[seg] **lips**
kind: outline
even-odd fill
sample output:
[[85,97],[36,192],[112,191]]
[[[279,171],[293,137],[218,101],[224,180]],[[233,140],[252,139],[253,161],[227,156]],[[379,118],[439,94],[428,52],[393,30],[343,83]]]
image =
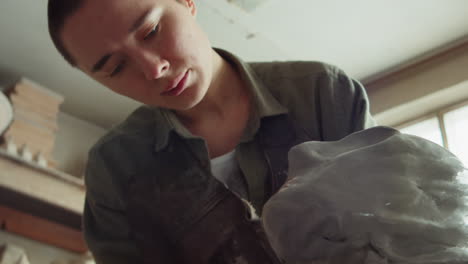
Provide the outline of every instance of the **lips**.
[[186,87],[186,83],[189,76],[189,70],[188,70],[178,76],[173,80],[165,91],[160,94],[163,96],[177,96],[181,94],[185,89]]

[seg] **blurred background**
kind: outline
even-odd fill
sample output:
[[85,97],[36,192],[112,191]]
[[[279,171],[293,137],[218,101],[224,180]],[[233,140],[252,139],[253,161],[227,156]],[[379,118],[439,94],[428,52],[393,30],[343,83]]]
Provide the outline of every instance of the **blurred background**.
[[[468,1],[464,0],[326,0],[195,0],[198,10],[197,19],[208,34],[214,46],[229,50],[247,61],[317,60],[336,65],[364,84],[370,99],[372,112],[379,124],[396,127],[405,132],[421,136],[448,148],[468,165],[468,30]],[[96,140],[138,107],[138,103],[113,93],[69,66],[56,51],[49,37],[47,26],[47,0],[1,0],[0,5],[0,85],[5,99],[0,98],[0,130],[3,124],[0,158],[0,245],[19,256],[23,253],[29,257],[31,263],[83,263],[92,262],[81,239],[79,218],[81,214],[84,189],[82,178],[88,150]]]

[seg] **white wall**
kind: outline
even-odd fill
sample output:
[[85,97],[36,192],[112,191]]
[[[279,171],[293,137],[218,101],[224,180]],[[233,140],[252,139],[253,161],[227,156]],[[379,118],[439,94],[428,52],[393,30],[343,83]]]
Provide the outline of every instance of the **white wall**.
[[58,123],[59,129],[56,136],[55,146],[53,155],[58,165],[58,169],[74,176],[82,177],[84,172],[84,168],[87,158],[88,151],[97,140],[106,133],[106,130],[100,127],[65,113],[61,112],[58,117]]

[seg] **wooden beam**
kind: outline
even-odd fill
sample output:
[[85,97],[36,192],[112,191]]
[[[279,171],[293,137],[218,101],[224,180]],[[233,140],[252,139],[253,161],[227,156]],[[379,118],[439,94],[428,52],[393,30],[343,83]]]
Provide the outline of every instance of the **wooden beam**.
[[59,247],[78,253],[84,253],[88,250],[86,246],[81,232],[75,229],[28,214],[2,205],[0,205],[0,220],[2,229],[9,232],[18,234],[41,242]]
[[427,53],[427,54],[421,56],[410,60],[394,67],[394,68],[381,72],[373,76],[360,80],[368,90],[378,89],[388,84],[399,80],[409,75],[419,74],[419,73],[423,72],[429,68],[434,67],[452,60],[460,55],[466,54],[468,47],[468,37],[464,37],[450,45],[445,46]]
[[81,230],[81,214],[36,198],[26,194],[0,186],[0,205],[24,212],[43,219],[47,219],[48,221],[55,222],[79,231]]
[[[379,123],[383,125],[394,125],[430,112],[435,111],[439,108],[468,99],[468,90],[465,89],[468,82],[468,76],[466,72],[468,68],[468,39],[465,38],[452,47],[408,65],[403,66],[397,70],[382,75],[372,80],[363,81],[367,90],[371,106],[371,112]],[[420,103],[423,98],[424,102]]]

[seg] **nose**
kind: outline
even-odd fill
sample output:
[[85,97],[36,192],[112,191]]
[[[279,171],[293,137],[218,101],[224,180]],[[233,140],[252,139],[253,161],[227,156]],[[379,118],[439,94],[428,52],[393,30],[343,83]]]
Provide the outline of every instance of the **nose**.
[[164,76],[169,69],[170,65],[168,61],[161,56],[157,54],[153,51],[143,50],[140,49],[139,51],[135,52],[137,62],[142,72],[148,80],[153,80],[158,79]]

